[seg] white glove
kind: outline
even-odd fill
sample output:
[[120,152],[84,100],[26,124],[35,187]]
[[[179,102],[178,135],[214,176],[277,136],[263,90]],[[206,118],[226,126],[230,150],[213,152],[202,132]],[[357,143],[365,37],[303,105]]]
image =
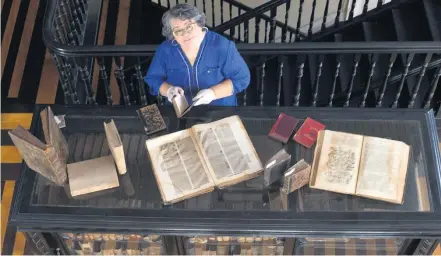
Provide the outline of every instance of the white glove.
[[169,102],[172,102],[172,100],[175,96],[179,95],[183,96],[184,95],[184,91],[183,89],[179,87],[171,86],[167,91],[166,95]]
[[208,104],[213,101],[216,97],[214,92],[210,89],[204,89],[200,91],[199,91],[195,97],[193,98],[194,106],[202,105],[204,104]]

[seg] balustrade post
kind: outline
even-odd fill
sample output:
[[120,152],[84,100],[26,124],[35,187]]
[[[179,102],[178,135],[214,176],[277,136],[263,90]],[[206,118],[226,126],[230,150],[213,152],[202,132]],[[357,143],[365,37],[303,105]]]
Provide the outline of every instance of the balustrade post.
[[414,87],[412,93],[411,98],[409,102],[408,108],[412,108],[414,106],[415,100],[422,82],[422,78],[423,79],[427,68],[430,61],[432,57],[432,54],[430,53],[429,52],[426,56],[422,69],[418,77],[417,83]]
[[388,69],[388,70],[384,79],[377,102],[376,107],[380,107],[382,106],[382,102],[386,89],[389,77],[390,77],[392,69],[394,65],[397,55],[395,52],[393,55],[392,53],[389,60]]
[[137,59],[137,63],[135,66],[136,73],[136,77],[138,82],[137,84],[138,86],[138,90],[140,98],[140,101],[142,105],[147,105],[148,103],[146,94],[144,86],[144,82],[141,70],[140,61],[139,56]]
[[402,90],[404,86],[405,80],[408,74],[409,68],[414,57],[414,53],[410,53],[407,57],[406,63],[405,66],[404,71],[402,74],[399,87],[397,92],[393,103],[391,107],[394,108],[396,108],[398,104],[398,101],[400,97]]
[[128,91],[126,82],[125,81],[125,76],[122,63],[120,57],[114,57],[115,63],[117,67],[115,71],[115,76],[118,82],[119,87],[123,97],[123,100],[125,105],[131,105],[130,99]]
[[354,58],[354,62],[352,72],[351,78],[350,82],[348,86],[346,100],[344,104],[344,107],[349,107],[350,103],[351,96],[353,88],[355,77],[356,76],[359,63],[359,62],[361,58],[361,54],[356,54]]
[[296,107],[298,107],[300,103],[301,88],[302,82],[302,78],[304,73],[303,71],[305,59],[305,55],[301,55],[299,56],[300,60],[300,64],[298,65],[297,80],[296,92],[294,96],[294,104],[292,104]]
[[82,79],[86,95],[86,104],[91,104],[95,105],[97,104],[95,100],[94,94],[90,80],[90,74],[88,69],[87,60],[88,59],[83,58],[78,60],[78,61],[74,59],[76,65],[78,69],[81,79]]
[[301,19],[303,8],[304,0],[300,0],[300,4],[299,8],[298,17],[296,28],[296,33],[295,40],[296,42],[300,40],[300,33]]
[[319,84],[322,71],[322,68],[324,60],[324,56],[323,54],[319,56],[319,61],[318,65],[317,70],[314,87],[313,91],[313,95],[312,104],[310,104],[314,107],[316,107],[316,106],[318,95]]
[[369,76],[365,88],[361,104],[360,105],[361,108],[364,108],[369,91],[373,75],[374,75],[376,63],[378,59],[378,54],[373,54],[371,58],[371,66],[369,72]]
[[431,88],[429,93],[424,107],[427,108],[429,108],[433,97],[436,90],[439,84],[438,82],[441,76],[441,65],[439,65],[436,72],[435,73],[431,83],[430,89]]
[[329,8],[329,1],[331,0],[326,0],[326,3],[324,13],[321,29],[321,31],[325,30],[326,26],[327,19]]
[[109,105],[113,105],[113,101],[109,83],[109,78],[104,64],[104,60],[102,57],[98,57],[97,60],[99,66],[100,72],[100,76],[103,82],[104,87],[106,96],[106,104]]
[[311,16],[310,15],[310,20],[308,32],[308,37],[311,38],[312,36],[312,31],[314,20],[315,11],[316,7],[316,0],[313,0]]

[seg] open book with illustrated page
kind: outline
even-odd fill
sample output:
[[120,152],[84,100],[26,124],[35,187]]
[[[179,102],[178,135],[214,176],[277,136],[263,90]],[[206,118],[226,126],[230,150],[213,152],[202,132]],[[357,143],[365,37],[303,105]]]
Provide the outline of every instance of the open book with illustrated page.
[[263,171],[263,167],[239,116],[232,116],[211,123],[194,125],[190,128],[146,141],[146,145],[152,164],[153,169],[164,204],[170,204],[212,191],[215,187],[222,188],[256,177]]
[[310,187],[339,193],[348,194],[384,201],[397,204],[402,204],[410,150],[410,146],[400,141],[327,130],[319,131],[311,172],[310,183]]

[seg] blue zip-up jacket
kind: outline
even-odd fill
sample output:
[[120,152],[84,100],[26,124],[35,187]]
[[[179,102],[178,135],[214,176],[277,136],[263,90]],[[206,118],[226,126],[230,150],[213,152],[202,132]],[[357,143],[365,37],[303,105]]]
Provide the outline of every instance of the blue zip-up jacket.
[[250,74],[249,69],[243,58],[239,53],[234,43],[226,38],[212,31],[207,31],[202,42],[193,66],[190,63],[179,45],[174,45],[168,40],[162,43],[157,49],[154,57],[147,73],[144,79],[150,88],[150,93],[155,96],[159,94],[159,88],[164,81],[174,86],[177,86],[182,88],[189,103],[192,102],[192,99],[200,90],[209,88],[227,79],[231,79],[234,90],[234,95],[213,101],[209,105],[226,106],[237,106],[237,101],[236,94],[247,88],[250,82]]

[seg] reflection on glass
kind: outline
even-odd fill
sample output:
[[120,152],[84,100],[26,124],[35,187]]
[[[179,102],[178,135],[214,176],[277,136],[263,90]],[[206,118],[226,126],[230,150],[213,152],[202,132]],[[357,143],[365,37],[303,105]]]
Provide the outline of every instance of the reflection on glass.
[[64,233],[59,235],[64,239],[65,243],[69,250],[70,254],[87,255],[166,255],[165,246],[164,248],[162,237],[158,235],[125,234],[99,233]]
[[295,247],[295,255],[398,255],[404,240],[402,239],[392,239],[348,238],[306,238],[302,239],[297,239]]
[[284,245],[284,239],[273,237],[250,237],[228,236],[197,236],[195,237],[186,238],[185,244],[186,254],[189,255],[283,255]]

